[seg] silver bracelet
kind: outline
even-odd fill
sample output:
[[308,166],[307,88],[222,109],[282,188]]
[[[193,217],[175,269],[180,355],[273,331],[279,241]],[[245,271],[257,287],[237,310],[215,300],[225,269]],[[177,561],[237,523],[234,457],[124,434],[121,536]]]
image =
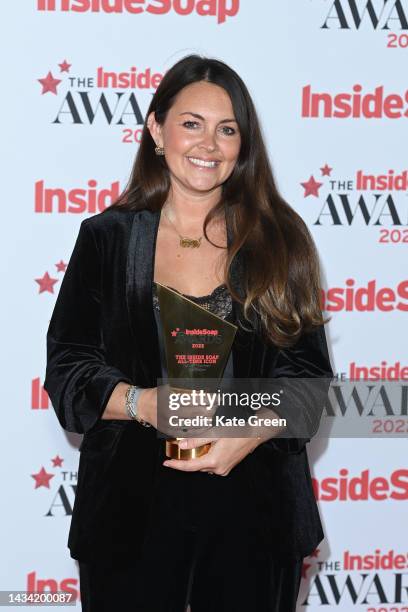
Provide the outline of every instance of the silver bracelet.
[[146,427],[151,427],[152,425],[146,421],[140,418],[137,412],[137,402],[140,394],[143,389],[137,386],[131,385],[126,392],[126,403],[125,405],[128,416],[133,420],[137,420],[140,424]]

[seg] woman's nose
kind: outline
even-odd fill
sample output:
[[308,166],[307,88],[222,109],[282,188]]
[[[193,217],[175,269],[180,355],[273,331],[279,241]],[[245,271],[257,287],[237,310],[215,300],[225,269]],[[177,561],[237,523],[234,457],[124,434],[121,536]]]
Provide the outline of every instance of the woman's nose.
[[202,140],[200,144],[204,147],[208,149],[213,150],[216,148],[216,136],[215,132],[210,131],[206,131],[203,136]]

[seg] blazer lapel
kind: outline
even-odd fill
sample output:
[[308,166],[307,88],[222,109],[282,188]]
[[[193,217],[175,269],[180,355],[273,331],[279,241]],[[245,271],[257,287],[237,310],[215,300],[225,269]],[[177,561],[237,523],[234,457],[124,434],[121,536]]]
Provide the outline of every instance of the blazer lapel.
[[126,291],[128,306],[129,321],[133,336],[135,353],[137,357],[144,376],[146,385],[152,387],[157,385],[156,378],[162,376],[157,328],[153,307],[152,294],[152,285],[153,281],[155,248],[160,216],[160,211],[150,211],[145,209],[135,212],[132,225],[127,260],[127,270]]
[[[160,357],[158,332],[153,307],[152,292],[154,276],[154,263],[156,242],[161,211],[152,211],[144,209],[135,212],[132,224],[128,250],[126,276],[126,293],[129,322],[134,344],[135,359],[139,362],[139,369],[143,373],[144,383],[148,386],[156,386],[156,379],[162,376]],[[232,348],[234,376],[240,378],[256,375],[256,364],[254,360],[255,332],[245,330],[239,325]],[[238,295],[243,296],[242,282],[243,274],[243,262],[239,252],[231,264],[231,283]],[[226,319],[236,324],[239,317],[243,317],[241,304],[232,299],[232,311]],[[231,244],[231,234],[227,216],[228,244]]]

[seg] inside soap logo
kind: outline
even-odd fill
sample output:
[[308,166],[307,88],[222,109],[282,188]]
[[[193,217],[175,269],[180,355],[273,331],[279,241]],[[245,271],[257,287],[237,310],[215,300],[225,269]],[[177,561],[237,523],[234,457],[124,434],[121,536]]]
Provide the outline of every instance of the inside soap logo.
[[314,171],[309,177],[299,183],[304,200],[310,205],[304,212],[308,222],[321,228],[355,227],[360,231],[363,226],[371,227],[379,244],[402,244],[408,242],[408,170],[395,170],[391,168],[379,173],[366,168],[357,168],[349,176],[326,164]]
[[387,48],[400,47],[405,49],[408,45],[408,5],[406,0],[335,0],[329,3],[329,7],[324,9],[325,13],[320,28],[345,31],[370,31],[386,33]]
[[399,91],[389,91],[383,85],[379,85],[372,89],[364,90],[364,86],[357,82],[351,88],[347,87],[336,91],[329,89],[319,90],[310,84],[303,86],[301,92],[300,110],[302,119],[314,119],[319,118],[341,120],[381,120],[389,119],[394,121],[398,119],[406,119],[408,115],[407,105],[408,101],[408,89]]
[[230,17],[236,16],[239,10],[239,0],[117,0],[37,0],[37,11],[54,11],[84,13],[88,12],[113,14],[124,13],[135,15],[146,13],[154,15],[163,15],[173,12],[181,16],[187,16],[193,14],[203,17],[216,17],[217,24],[222,24]]
[[88,74],[65,59],[61,62],[47,67],[41,77],[37,77],[39,95],[44,96],[51,123],[55,125],[89,126],[98,125],[98,126],[119,127],[123,143],[139,143],[145,116],[153,94],[163,78],[163,74],[149,67],[131,66],[122,71],[103,66],[96,67],[92,74]]
[[302,569],[302,580],[299,601],[302,610],[309,605],[319,610],[321,606],[334,607],[341,606],[341,610],[363,609],[368,612],[404,611],[408,602],[408,591],[406,584],[407,553],[403,550],[384,550],[377,548],[367,553],[363,550],[354,551],[346,550],[342,551],[336,556],[326,559],[320,549],[316,549],[310,556],[305,558]]
[[201,328],[183,329],[177,327],[170,331],[170,334],[174,344],[187,344],[192,346],[192,348],[204,348],[204,345],[211,344],[221,344],[223,340],[222,335],[218,330],[214,329]]

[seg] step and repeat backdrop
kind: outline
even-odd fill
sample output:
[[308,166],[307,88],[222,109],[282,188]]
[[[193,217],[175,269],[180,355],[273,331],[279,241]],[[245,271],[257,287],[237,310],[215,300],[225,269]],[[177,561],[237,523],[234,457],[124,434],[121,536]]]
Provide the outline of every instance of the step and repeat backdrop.
[[[333,367],[339,379],[367,379],[366,391],[378,390],[377,379],[401,381],[400,402],[389,403],[381,392],[372,408],[381,436],[317,437],[308,446],[313,482],[327,538],[304,563],[298,609],[382,612],[408,611],[408,544],[406,534],[408,475],[406,436],[397,434],[407,430],[407,394],[403,382],[408,379],[406,316],[408,308],[407,246],[408,238],[407,90],[408,2],[404,0],[297,0],[291,3],[254,0],[33,0],[2,5],[2,166],[3,170],[2,255],[3,410],[0,434],[2,451],[1,590],[47,591],[68,590],[79,596],[78,566],[69,555],[67,539],[77,480],[80,437],[61,429],[43,386],[46,360],[46,330],[81,221],[109,206],[125,186],[137,149],[148,104],[165,71],[186,54],[197,53],[221,59],[237,70],[251,91],[261,120],[278,186],[286,200],[304,217],[316,241],[322,262],[325,314],[332,316],[326,328]],[[364,412],[364,398],[345,398],[342,415],[353,410]]]

